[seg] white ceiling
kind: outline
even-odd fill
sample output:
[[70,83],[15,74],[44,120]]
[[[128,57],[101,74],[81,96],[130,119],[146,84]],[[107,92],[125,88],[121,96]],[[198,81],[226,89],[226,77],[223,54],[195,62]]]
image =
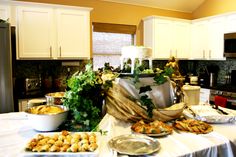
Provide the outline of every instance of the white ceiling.
[[185,12],[191,13],[201,5],[205,0],[102,0],[105,1],[114,2],[118,3],[122,3],[136,5],[149,7],[156,8],[171,10]]

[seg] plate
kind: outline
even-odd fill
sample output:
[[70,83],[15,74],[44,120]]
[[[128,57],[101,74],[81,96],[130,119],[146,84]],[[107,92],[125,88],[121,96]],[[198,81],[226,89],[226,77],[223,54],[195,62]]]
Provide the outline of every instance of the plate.
[[146,135],[152,137],[158,137],[165,136],[171,134],[173,130],[172,127],[171,127],[163,122],[162,122],[158,120],[152,121],[154,122],[146,123],[142,120],[141,120],[137,122],[131,126],[131,129],[133,133],[138,134]]
[[[90,133],[95,133],[96,135],[97,142],[96,142],[98,146],[95,151],[89,152],[91,151],[81,152],[34,152],[25,150],[26,146],[26,144],[24,145],[24,149],[23,151],[25,156],[51,156],[49,155],[56,156],[72,156],[72,155],[88,157],[97,157],[99,154],[99,144],[101,140],[100,139],[100,133],[98,132],[70,132],[71,136],[72,135],[75,133],[77,133],[81,135],[81,134],[85,133],[92,134]],[[62,132],[53,132],[49,133],[41,133],[37,134],[33,137],[28,140],[27,143],[32,139],[39,135],[39,134],[45,136],[53,137],[55,134],[59,134]]]
[[173,132],[162,132],[164,133],[154,134],[143,134],[151,137],[159,137],[166,136],[172,133]]
[[184,109],[184,113],[183,111],[184,116],[188,118],[194,118],[194,119],[203,121],[209,123],[215,124],[228,123],[232,123],[236,121],[236,112],[232,110],[224,108],[219,108],[222,110],[227,113],[228,113],[228,115],[222,114],[220,114],[217,110],[213,109],[210,105],[194,105],[196,106],[191,106],[191,110],[193,111],[185,110]]
[[173,122],[173,127],[174,127],[179,130],[182,131],[194,133],[199,134],[205,134],[209,133],[213,131],[213,127],[209,124],[205,122],[199,120],[191,119],[184,119],[180,120],[176,120],[174,124]]
[[209,123],[214,124],[218,124],[231,123],[235,122],[235,117],[227,116],[219,116],[221,117],[217,116],[201,116],[203,117],[197,116],[195,119],[203,121]]
[[160,148],[160,143],[155,139],[151,138],[147,136],[135,134],[129,134],[127,135],[123,135],[112,138],[108,143],[109,147],[118,152],[118,153],[130,155],[145,155],[153,153],[159,150]]
[[156,134],[152,133],[154,134],[148,134],[135,132],[134,129],[133,131],[131,127],[132,132],[135,134],[140,135],[144,135],[152,137],[159,137],[166,136],[172,133],[172,131],[170,132],[164,132]]

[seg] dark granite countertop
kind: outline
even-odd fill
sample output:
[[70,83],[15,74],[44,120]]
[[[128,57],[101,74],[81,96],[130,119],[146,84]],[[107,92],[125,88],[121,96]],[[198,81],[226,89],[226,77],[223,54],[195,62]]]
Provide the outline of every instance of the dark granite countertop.
[[218,84],[212,87],[206,86],[200,86],[203,88],[211,89],[223,91],[232,92],[236,92],[236,85],[226,84]]

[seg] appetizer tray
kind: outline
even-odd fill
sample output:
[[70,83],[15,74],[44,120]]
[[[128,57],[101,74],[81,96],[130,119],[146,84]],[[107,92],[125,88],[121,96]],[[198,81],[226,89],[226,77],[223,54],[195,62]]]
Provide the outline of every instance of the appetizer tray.
[[[159,137],[166,136],[172,133],[173,132],[165,132],[161,133],[157,133],[147,134],[143,134],[151,137]],[[136,134],[140,134],[142,133],[138,133],[134,132]]]
[[146,123],[142,120],[141,120],[137,122],[131,126],[131,129],[133,133],[137,134],[141,134],[146,135],[152,137],[157,137],[166,136],[172,133],[173,131],[172,127],[168,125],[163,122],[156,120],[152,122],[148,123]]
[[194,133],[199,134],[205,134],[209,133],[213,131],[213,127],[209,124],[205,122],[199,120],[191,119],[183,119],[181,120],[177,120],[173,125],[175,128],[181,131]]
[[[64,143],[58,147],[63,147],[64,144],[65,146],[65,139],[63,140],[60,139],[63,139],[62,134],[62,132],[56,132],[50,133],[41,133],[37,134],[33,137],[27,141],[28,142],[24,145],[24,149],[23,151],[25,156],[72,156],[91,157],[95,157],[99,156],[99,143],[101,142],[100,133],[98,132],[72,132],[68,133],[72,136],[74,136],[76,134],[82,135],[81,136],[79,141],[73,142],[73,138],[71,141],[73,143],[69,144],[68,143],[70,151],[66,151],[66,149],[64,152],[59,150],[54,152],[49,150],[45,150],[41,149],[37,150],[32,150],[31,148],[32,144],[31,143],[35,141],[35,139],[41,138],[41,139],[45,138],[43,139],[51,138],[46,142],[44,142],[39,145],[44,148],[51,142],[47,142],[51,139],[55,139],[55,135],[59,135],[58,140],[59,138],[62,142]],[[95,141],[93,137],[93,142],[94,142],[96,146],[91,148],[90,138],[91,136],[95,136]],[[75,143],[80,146],[76,147],[79,149],[77,150],[72,150],[70,149],[74,143]],[[57,140],[54,140],[55,143],[51,144],[50,147],[57,144],[55,144]],[[84,147],[82,150],[83,145],[86,144],[87,144],[87,148]],[[84,137],[85,134],[90,136],[87,137]],[[80,151],[79,148],[78,147],[81,147]],[[88,144],[86,141],[87,138]]]
[[[183,113],[185,117],[190,118],[194,118],[194,119],[203,121],[209,123],[231,123],[236,122],[236,112],[232,110],[226,108],[218,107],[221,109],[219,110],[212,108],[212,106],[208,105],[195,105],[188,107],[191,109],[185,109]],[[224,113],[220,112],[223,111]]]
[[118,152],[118,153],[130,155],[145,155],[153,153],[157,151],[161,148],[160,145],[160,144],[157,139],[154,139],[144,135],[130,134],[126,134],[128,135],[123,135],[112,138],[108,143],[109,147],[114,150]]

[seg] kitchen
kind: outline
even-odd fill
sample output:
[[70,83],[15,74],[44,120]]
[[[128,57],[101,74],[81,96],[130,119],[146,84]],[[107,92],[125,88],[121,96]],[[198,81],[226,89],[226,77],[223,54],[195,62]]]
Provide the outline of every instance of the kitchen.
[[[90,7],[90,24],[94,23],[108,23],[130,25],[134,25],[138,28],[135,33],[135,44],[148,46],[150,45],[145,45],[144,28],[144,23],[141,21],[146,17],[155,15],[160,16],[193,20],[210,16],[214,16],[220,14],[225,14],[236,10],[232,1],[222,2],[216,2],[206,1],[197,9],[191,13],[167,10],[156,8],[144,7],[133,5],[103,1],[90,0],[90,1],[56,1],[41,1],[29,1],[34,2],[45,3],[58,5],[66,5],[82,7]],[[86,42],[90,48],[86,47],[86,56],[82,55],[76,58],[69,56],[64,56],[64,60],[59,57],[60,50],[56,51],[54,47],[48,49],[52,56],[46,56],[49,54],[41,54],[45,56],[29,56],[32,54],[15,54],[17,59],[12,61],[16,67],[13,67],[13,78],[18,79],[18,78],[39,77],[43,78],[44,88],[45,86],[43,93],[37,94],[37,97],[43,97],[46,93],[65,90],[64,79],[79,69],[83,69],[86,60],[92,56],[91,48],[92,34],[91,32],[85,35],[89,37]],[[221,85],[226,83],[225,78],[231,71],[236,69],[236,63],[234,58],[225,58],[222,51],[220,58],[212,58],[198,57],[194,58],[191,55],[180,59],[180,68],[183,74],[187,75],[188,74],[198,75],[198,74],[202,67],[210,67],[213,65],[219,66],[217,81],[217,83]],[[14,7],[18,6],[22,2],[16,2],[10,10],[11,4],[7,1],[3,1],[3,8],[9,12],[3,15],[14,15],[15,13]],[[162,57],[155,56],[155,60],[153,60],[153,67],[157,67],[165,65],[169,57],[168,53],[166,56]],[[233,27],[235,21],[234,16],[230,16],[230,25],[227,29],[231,31],[236,31]],[[14,19],[10,19],[11,26],[23,26]],[[22,38],[22,40],[32,44],[35,48],[38,45],[34,45],[35,41],[26,41],[32,39]],[[18,102],[15,103],[15,111],[19,110],[18,106]],[[203,44],[205,41],[198,39],[199,44]],[[25,34],[25,37],[29,37],[32,38],[32,35]],[[168,32],[164,32],[164,36],[168,36]],[[170,50],[161,49],[164,51],[169,53]],[[206,88],[206,91],[209,95],[209,88]],[[25,3],[21,9],[23,10],[26,4]],[[22,17],[22,15],[18,13],[18,17]],[[35,35],[41,36],[40,32]],[[194,49],[197,51],[202,52],[202,50]],[[36,97],[27,97],[31,99]],[[25,98],[19,97],[19,99],[24,99]],[[66,42],[66,38],[62,41]],[[188,47],[191,47],[190,42]],[[203,45],[197,47],[204,47]],[[230,79],[232,83],[234,80]],[[122,12],[118,11],[122,9]],[[75,27],[70,29],[76,29]],[[32,48],[31,46],[26,48]],[[216,88],[215,86],[210,88]],[[55,30],[53,32],[55,35]],[[220,9],[218,9],[220,5]]]

